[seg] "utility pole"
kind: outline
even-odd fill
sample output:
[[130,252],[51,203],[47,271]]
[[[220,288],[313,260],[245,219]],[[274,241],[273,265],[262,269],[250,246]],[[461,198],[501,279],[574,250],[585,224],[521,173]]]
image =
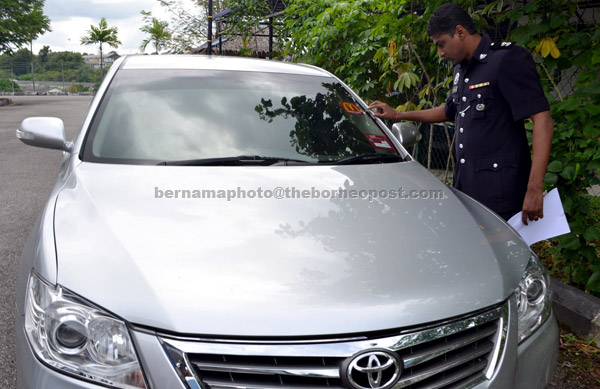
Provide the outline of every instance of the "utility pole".
[[269,59],[272,59],[273,55],[273,17],[269,17],[269,27],[268,25],[269,33]]
[[12,93],[13,97],[15,93],[14,86],[15,83],[14,78],[14,74],[12,60],[11,63],[11,79]]
[[63,92],[65,92],[65,88],[64,73],[64,61],[61,61],[61,65],[62,81],[62,88]]
[[35,83],[34,69],[33,56],[33,40],[31,40],[30,43],[30,49],[31,69],[32,78],[33,88],[33,93],[36,94]]
[[213,10],[213,4],[212,0],[208,0],[208,26],[207,53],[209,56],[212,55],[212,32]]

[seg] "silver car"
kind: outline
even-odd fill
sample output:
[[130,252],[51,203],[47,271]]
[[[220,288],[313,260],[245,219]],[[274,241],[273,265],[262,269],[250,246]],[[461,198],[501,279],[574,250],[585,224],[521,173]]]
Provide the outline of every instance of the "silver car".
[[65,139],[63,123],[59,118],[27,118],[16,133],[28,145],[62,150],[64,156],[54,189],[24,248],[18,281],[16,311],[18,381],[21,388],[271,389],[276,388],[543,388],[551,379],[558,349],[558,328],[551,309],[549,278],[537,257],[508,225],[478,202],[440,182],[408,154],[404,147],[417,140],[412,127],[395,124],[390,130],[368,110],[364,102],[332,74],[316,67],[250,59],[191,56],[130,56],[114,63],[93,101],[78,136],[71,142]]

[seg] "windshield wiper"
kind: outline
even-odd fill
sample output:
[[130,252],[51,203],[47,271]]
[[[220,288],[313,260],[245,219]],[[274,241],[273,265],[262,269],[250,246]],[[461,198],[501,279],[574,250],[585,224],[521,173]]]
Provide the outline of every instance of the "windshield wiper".
[[364,153],[359,155],[346,158],[335,161],[329,162],[326,164],[341,165],[356,164],[360,164],[367,163],[365,164],[382,163],[400,162],[404,160],[401,155],[394,154]]
[[173,161],[162,161],[156,165],[179,166],[259,166],[268,166],[280,162],[284,163],[286,165],[291,162],[293,164],[299,163],[306,164],[310,164],[310,161],[277,157],[267,157],[255,155],[246,156],[242,156],[228,157],[210,158]]

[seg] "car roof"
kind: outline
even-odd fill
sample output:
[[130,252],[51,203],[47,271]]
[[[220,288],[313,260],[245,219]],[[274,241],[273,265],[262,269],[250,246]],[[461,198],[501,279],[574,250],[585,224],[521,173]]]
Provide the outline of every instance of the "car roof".
[[133,55],[125,58],[121,68],[125,70],[132,69],[172,69],[215,70],[244,71],[295,74],[331,77],[331,74],[319,68],[310,65],[289,63],[262,59],[234,57],[195,55]]

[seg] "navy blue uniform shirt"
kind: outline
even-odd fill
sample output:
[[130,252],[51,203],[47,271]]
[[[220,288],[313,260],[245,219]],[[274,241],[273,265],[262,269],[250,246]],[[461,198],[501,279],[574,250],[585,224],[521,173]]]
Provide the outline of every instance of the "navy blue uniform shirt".
[[521,210],[527,187],[531,165],[531,158],[523,120],[536,113],[550,109],[542,89],[533,58],[524,48],[507,43],[494,43],[484,35],[470,62],[464,61],[455,66],[452,90],[445,107],[446,118],[455,119],[456,135],[455,147],[456,155],[456,166],[454,174],[454,186],[458,189],[484,204],[506,219]]

